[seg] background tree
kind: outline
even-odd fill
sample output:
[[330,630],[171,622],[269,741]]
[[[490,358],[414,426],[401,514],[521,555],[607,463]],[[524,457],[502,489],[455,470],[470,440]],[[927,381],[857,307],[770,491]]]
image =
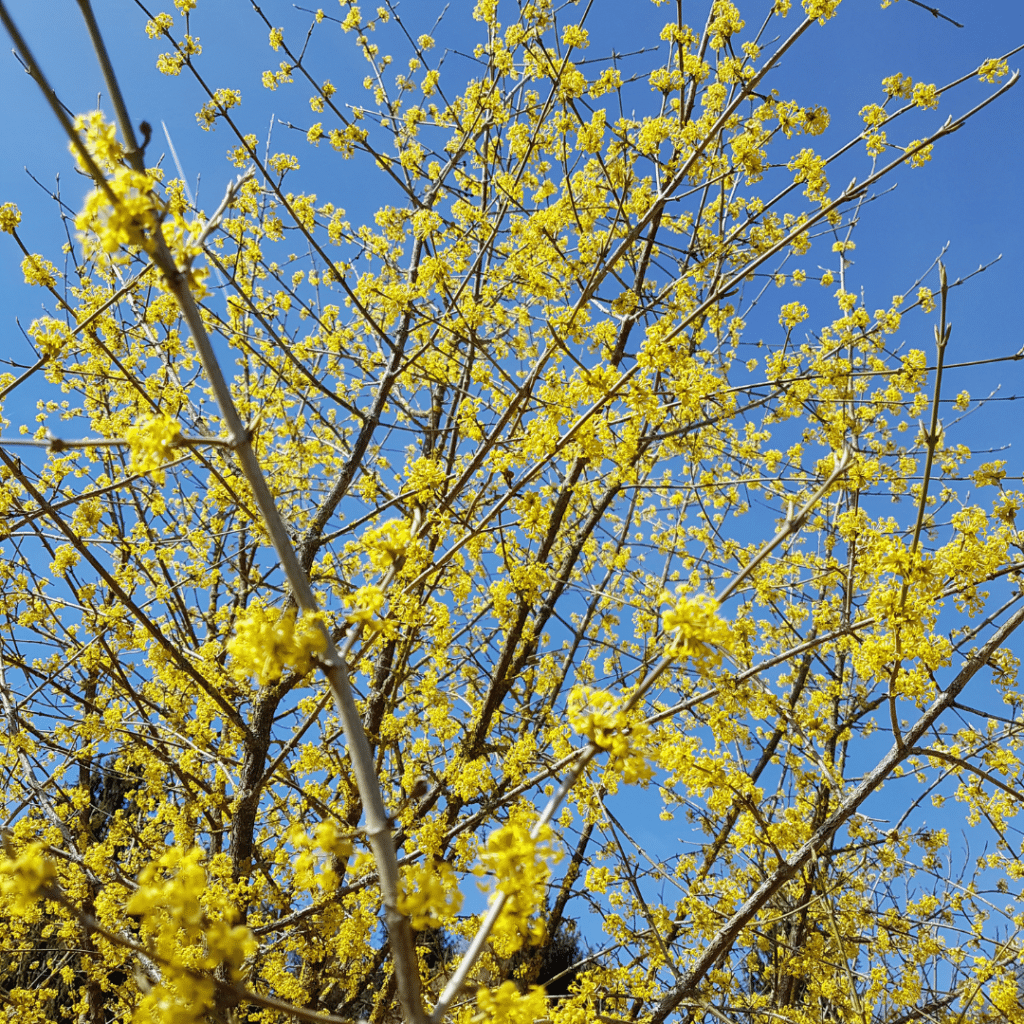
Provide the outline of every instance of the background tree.
[[[818,153],[830,114],[774,92],[773,75],[816,32],[834,30],[839,0],[707,5],[695,28],[669,7],[656,65],[630,87],[613,61],[585,57],[591,8],[476,4],[478,77],[463,83],[442,77],[432,37],[408,34],[395,6],[310,13],[300,32],[263,18],[276,63],[263,85],[309,93],[308,157],[358,159],[399,198],[355,228],[333,198],[301,191],[300,159],[249,133],[241,91],[205,77],[193,0],[145,16],[164,74],[190,76],[204,95],[199,126],[231,134],[236,177],[213,213],[195,209],[187,183],[156,166],[150,125],[135,125],[88,1],[78,0],[113,111],[68,115],[1,1],[0,18],[94,185],[79,205],[54,196],[68,233],[62,261],[34,253],[15,204],[0,208],[24,275],[50,306],[27,330],[37,360],[0,384],[2,400],[41,395],[37,419],[0,440],[4,525],[0,694],[4,713],[3,999],[18,1020],[191,1020],[620,1021],[1020,1021],[1020,702],[1009,638],[1022,620],[1017,492],[1002,460],[978,462],[943,421],[956,286],[939,260],[897,282],[883,301],[859,295],[848,257],[857,220],[897,168],[929,163],[935,146],[1017,82],[1004,56],[955,70],[941,87],[893,73],[865,103],[860,133]],[[335,21],[367,62],[369,102],[345,103],[306,50]],[[973,826],[973,855],[949,850],[951,822]]]

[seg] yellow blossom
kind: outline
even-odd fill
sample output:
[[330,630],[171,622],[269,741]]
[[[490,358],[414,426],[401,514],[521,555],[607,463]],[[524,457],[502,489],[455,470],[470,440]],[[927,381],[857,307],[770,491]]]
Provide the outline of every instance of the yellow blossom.
[[351,623],[360,623],[373,627],[375,623],[375,618],[385,602],[385,594],[380,588],[374,585],[366,585],[359,588],[351,595],[346,598],[346,604],[349,608],[346,617]]
[[939,102],[937,90],[934,84],[926,84],[918,81],[913,87],[912,100],[915,105],[927,109],[934,109],[938,107]]
[[808,17],[816,18],[819,24],[823,24],[834,16],[841,0],[802,0],[804,9]]
[[688,658],[698,669],[707,669],[715,667],[721,663],[723,650],[730,645],[730,633],[728,623],[718,615],[718,606],[716,601],[708,595],[686,596],[674,596],[666,591],[661,595],[661,602],[673,604],[663,615],[663,629],[673,636],[667,650],[673,656]]
[[281,613],[258,602],[253,602],[235,622],[234,635],[227,641],[227,650],[232,655],[234,673],[241,678],[255,676],[261,684],[266,685],[280,678],[287,667],[300,676],[307,674],[312,668],[316,658],[326,650],[326,639],[320,614],[305,614],[297,618],[293,608]]
[[552,831],[546,826],[535,839],[524,821],[514,821],[493,831],[488,838],[486,849],[480,856],[481,865],[496,876],[496,891],[505,895],[506,901],[494,933],[501,938],[505,949],[511,953],[526,943],[537,944],[543,941],[545,933],[543,920],[536,915],[543,904],[547,883],[551,873],[550,862],[560,859],[551,845]]
[[152,192],[156,181],[150,176],[119,165],[107,183],[117,200],[112,204],[105,190],[97,188],[87,195],[84,206],[75,221],[76,228],[93,236],[105,252],[114,253],[123,246],[133,245],[145,248],[150,246],[159,221],[160,208]]
[[920,167],[931,160],[934,145],[930,143],[922,145],[925,140],[915,140],[903,147],[905,152],[909,154],[908,160],[911,167],[914,168]]
[[536,1021],[546,1019],[548,1002],[543,987],[533,985],[526,994],[521,994],[516,984],[511,981],[505,981],[495,991],[483,986],[477,990],[476,999],[479,1012],[478,1018],[485,1024],[532,1024]]
[[10,900],[9,906],[15,915],[23,916],[29,913],[40,896],[56,877],[53,866],[44,854],[44,844],[34,843],[26,846],[15,857],[8,851],[0,863],[0,892]]
[[1003,77],[1008,74],[1008,65],[1006,59],[1000,58],[988,58],[982,63],[977,72],[979,79],[991,83]]
[[792,302],[782,306],[779,315],[779,323],[788,329],[791,329],[807,319],[809,315],[806,306],[798,302]]
[[913,86],[913,81],[909,76],[905,76],[901,73],[897,73],[882,79],[882,86],[885,92],[890,96],[908,99],[911,97]]
[[180,434],[180,427],[177,420],[169,415],[165,414],[153,417],[140,419],[126,431],[126,438],[130,445],[132,472],[151,473],[159,483],[163,483],[165,474],[160,468],[170,458],[170,453]]
[[13,203],[8,202],[0,206],[0,232],[13,234],[17,226],[21,220],[21,213],[17,206]]
[[398,905],[399,911],[409,917],[413,929],[435,928],[441,926],[443,922],[458,913],[464,897],[457,887],[457,878],[450,864],[445,861],[430,861],[411,866],[403,873],[402,890]]
[[173,25],[173,16],[167,13],[159,13],[146,22],[145,30],[148,37],[154,38],[168,31]]
[[49,356],[56,356],[66,351],[71,339],[70,333],[64,322],[50,317],[44,316],[33,321],[27,332],[43,354]]
[[43,287],[54,287],[58,276],[58,272],[55,266],[49,261],[37,254],[32,254],[24,258],[21,264],[21,269],[26,283]]

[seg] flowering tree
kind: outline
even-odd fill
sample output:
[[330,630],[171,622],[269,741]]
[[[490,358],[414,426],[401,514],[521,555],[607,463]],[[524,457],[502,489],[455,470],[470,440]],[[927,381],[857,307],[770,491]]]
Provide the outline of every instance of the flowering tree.
[[[1024,557],[1003,461],[978,464],[939,419],[957,284],[937,260],[875,308],[857,293],[846,254],[860,210],[897,168],[927,164],[941,141],[1018,81],[997,56],[939,86],[892,74],[863,108],[861,133],[821,151],[830,115],[773,91],[776,67],[814,32],[834,30],[840,0],[712,0],[695,28],[670,9],[653,68],[631,85],[610,60],[584,60],[591,12],[540,1],[508,13],[493,0],[477,3],[479,76],[466,84],[442,76],[431,36],[410,36],[391,2],[371,13],[351,3],[280,29],[255,5],[276,55],[263,85],[309,95],[308,159],[359,160],[395,198],[369,225],[351,225],[338,201],[302,191],[299,159],[248,134],[242,93],[205,78],[194,0],[175,0],[176,14],[145,11],[159,71],[191,78],[203,95],[199,127],[229,134],[238,173],[211,214],[149,159],[150,126],[136,127],[88,0],[79,0],[112,108],[69,117],[2,1],[0,17],[94,188],[72,211],[62,268],[31,249],[32,228],[12,202],[0,207],[7,251],[51,308],[28,327],[34,361],[3,378],[0,688],[5,806],[0,995],[18,1021],[590,1021],[1023,1021],[1017,978],[1021,954],[1020,708],[1009,638],[1024,618],[1017,579]],[[368,97],[345,104],[302,43],[338,21],[368,68]],[[987,848],[978,866],[947,850],[947,824],[964,816]],[[11,427],[26,393],[45,394],[34,422]],[[812,321],[808,289],[836,303]],[[641,105],[630,118],[611,113],[624,93]]]

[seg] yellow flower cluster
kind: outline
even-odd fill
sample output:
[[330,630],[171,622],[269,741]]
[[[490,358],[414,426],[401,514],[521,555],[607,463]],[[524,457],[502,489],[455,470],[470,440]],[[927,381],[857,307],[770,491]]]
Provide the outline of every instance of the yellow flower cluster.
[[437,927],[458,913],[463,901],[463,895],[459,889],[455,872],[447,862],[430,860],[425,863],[411,866],[405,871],[402,882],[402,890],[398,905],[399,912],[409,917],[413,928],[419,930]]
[[54,287],[58,276],[58,272],[55,266],[49,261],[37,254],[31,254],[22,259],[21,268],[25,282],[30,285],[45,287]]
[[180,72],[185,62],[184,55],[176,52],[161,54],[158,58],[156,64],[157,69],[163,74],[170,76],[177,76]]
[[[340,878],[334,864],[338,860],[345,860],[353,855],[354,849],[350,838],[340,830],[334,820],[324,820],[317,825],[313,837],[309,837],[300,827],[292,830],[290,837],[293,844],[300,851],[293,864],[295,883],[301,889],[312,890],[318,887],[329,892],[337,887]],[[323,870],[317,871],[323,854],[329,858]]]
[[543,906],[551,870],[548,862],[560,857],[550,844],[553,833],[547,826],[534,839],[526,821],[513,821],[490,834],[485,852],[479,857],[483,868],[493,872],[497,877],[496,891],[507,895],[507,902],[493,932],[499,955],[508,955],[522,947],[524,943],[537,944],[543,941],[545,936],[544,920],[536,914]]
[[482,986],[477,993],[477,1004],[480,1014],[473,1019],[489,1024],[531,1024],[535,1021],[547,1019],[547,1000],[543,987],[532,986],[527,994],[523,995],[513,981],[505,981],[496,991]]
[[64,322],[48,316],[44,316],[33,321],[27,332],[39,349],[42,354],[49,356],[55,356],[65,351],[70,340],[70,334]]
[[992,83],[1008,74],[1008,64],[1005,58],[989,58],[982,63],[977,72],[979,79],[987,82]]
[[354,124],[350,124],[343,129],[333,129],[329,132],[328,137],[333,149],[341,153],[346,159],[354,154],[356,145],[365,141],[368,136],[367,131]]
[[1001,486],[1001,482],[1006,476],[1006,460],[995,460],[995,461],[983,463],[971,475],[976,485],[980,487],[987,486]]
[[743,29],[746,23],[741,17],[738,8],[729,0],[716,0],[712,8],[713,19],[709,26],[711,48],[718,50],[726,46],[730,37]]
[[[203,916],[200,897],[205,889],[207,880],[206,873],[201,863],[205,853],[197,847],[185,853],[173,846],[156,861],[149,864],[138,877],[139,887],[125,909],[129,915],[150,916],[159,908],[167,918],[166,923],[158,921],[158,929],[163,933],[166,928],[183,929],[188,937],[196,937],[200,932]],[[161,953],[173,954],[174,943]],[[163,872],[165,877],[157,878]]]
[[[100,109],[76,116],[74,125],[77,132],[83,136],[83,141],[87,150],[103,171],[111,172],[120,164],[123,154],[123,149],[116,137],[116,127],[107,121]],[[89,169],[75,146],[69,144],[69,148],[83,172],[88,173]]]
[[379,570],[384,571],[404,554],[411,540],[412,534],[409,524],[402,520],[392,519],[379,526],[368,530],[362,535],[362,544],[367,552],[373,565]]
[[925,109],[934,109],[938,107],[939,101],[936,85],[919,82],[914,85],[912,92],[912,101],[915,105]]
[[313,666],[316,656],[326,651],[326,639],[321,615],[307,613],[297,619],[293,608],[283,614],[258,602],[252,603],[235,624],[235,634],[227,643],[227,649],[233,660],[233,670],[239,678],[254,676],[263,684],[279,680],[286,666],[301,675],[308,673]]
[[50,564],[50,570],[56,576],[63,578],[73,568],[80,562],[80,553],[70,545],[65,544],[58,547],[54,553],[54,558]]
[[1024,1024],[1024,1004],[1021,999],[1024,995],[1014,974],[1010,972],[1004,974],[992,982],[989,989],[988,995],[994,1009],[999,1010],[998,1017],[1010,1024]]
[[808,17],[816,18],[819,24],[823,24],[834,16],[841,0],[803,0],[803,7]]
[[360,623],[372,627],[376,624],[379,628],[380,623],[374,618],[383,606],[385,599],[385,593],[378,587],[371,584],[358,588],[353,594],[346,596],[345,603],[349,610],[345,616],[351,623]]
[[263,72],[262,77],[262,83],[264,87],[273,91],[277,89],[278,85],[285,83],[289,83],[293,81],[291,73],[294,68],[287,62],[279,62],[279,71],[275,72],[268,70]]
[[90,232],[95,235],[101,248],[108,253],[115,253],[123,246],[129,245],[147,249],[152,243],[152,237],[158,226],[159,207],[153,192],[156,182],[151,176],[123,167],[116,167],[108,183],[118,202],[112,204],[105,190],[95,189],[87,195],[83,209],[76,218],[75,225],[81,232]]
[[167,415],[161,415],[146,419],[140,419],[126,431],[126,439],[129,443],[131,451],[131,471],[140,473],[151,472],[155,480],[160,484],[164,483],[165,474],[160,468],[168,459],[171,451],[180,433],[180,426],[174,417]]
[[882,81],[882,87],[888,96],[908,99],[912,96],[913,82],[911,76],[906,76],[898,72],[890,76],[885,77]]
[[673,602],[673,606],[663,614],[663,625],[665,632],[675,634],[668,648],[668,653],[687,658],[699,668],[706,669],[717,667],[722,661],[722,650],[727,648],[730,642],[730,631],[728,623],[717,614],[718,606],[714,598],[707,595],[699,595],[695,597],[675,596],[666,591],[661,596],[662,603]]
[[45,856],[43,844],[35,843],[27,846],[15,857],[7,856],[0,863],[0,894],[11,902],[7,905],[10,912],[17,916],[24,916],[30,912],[43,891],[56,878],[53,866]]
[[196,114],[197,123],[204,131],[212,130],[217,117],[226,115],[227,111],[241,104],[241,92],[237,90],[222,88],[216,90],[212,99],[207,102]]
[[789,329],[791,329],[808,318],[809,314],[806,306],[798,302],[792,302],[783,305],[780,310],[779,319],[779,324]]
[[408,489],[414,492],[419,499],[424,500],[432,498],[445,482],[445,471],[442,461],[421,457],[406,467],[406,475],[408,482]]
[[[212,977],[204,977],[198,971],[224,968],[233,982],[241,979],[244,959],[256,951],[257,943],[248,927],[232,924],[237,914],[220,893],[207,892],[207,874],[201,863],[205,853],[197,848],[184,852],[176,847],[172,847],[140,873],[138,888],[127,905],[126,912],[140,918],[140,931],[146,937],[162,969],[162,982],[144,997],[136,1013],[135,1021],[157,1024],[190,1024],[204,1020],[215,1005],[216,986]],[[207,910],[214,910],[217,916],[210,918]]]
[[914,140],[904,147],[904,152],[909,153],[908,162],[912,168],[920,167],[931,160],[932,154],[934,148],[933,144],[921,145],[924,140]]
[[145,31],[149,38],[155,38],[167,31],[173,26],[173,16],[167,13],[160,13],[146,22]]
[[21,219],[21,213],[17,206],[13,203],[8,202],[0,206],[0,232],[13,234]]
[[808,198],[822,203],[826,202],[830,186],[825,171],[826,162],[824,158],[816,155],[813,150],[806,148],[801,150],[799,154],[790,159],[787,164],[788,169],[796,172],[794,179],[795,183],[807,182],[804,193]]
[[631,717],[623,708],[623,701],[606,691],[578,685],[571,691],[568,707],[569,722],[574,731],[610,754],[609,773],[605,783],[613,788],[620,778],[628,784],[649,779],[653,773],[647,762],[644,750],[644,743],[648,735],[648,726],[638,714]]
[[[142,173],[123,165],[123,147],[117,139],[115,126],[107,122],[101,111],[93,111],[76,117],[75,126],[87,150],[99,168],[107,174],[106,188],[97,188],[87,195],[83,208],[75,220],[76,227],[83,233],[87,251],[97,245],[104,253],[116,253],[124,246],[137,246],[149,251],[159,228],[163,206],[154,191],[162,173],[156,170]],[[83,172],[89,170],[77,148],[72,145],[71,150]]]
[[587,48],[589,44],[589,33],[579,25],[568,25],[563,30],[563,34],[562,41],[565,46],[583,49]]

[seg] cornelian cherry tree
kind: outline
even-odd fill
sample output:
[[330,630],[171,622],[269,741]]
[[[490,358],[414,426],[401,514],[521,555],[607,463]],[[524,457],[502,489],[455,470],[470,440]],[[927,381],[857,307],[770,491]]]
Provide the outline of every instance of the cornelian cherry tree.
[[[0,17],[92,191],[57,211],[69,228],[63,254],[34,252],[32,222],[10,201],[0,207],[5,275],[21,271],[49,308],[26,329],[34,356],[2,377],[0,681],[4,807],[0,997],[17,1021],[611,1021],[1024,1021],[1017,978],[1022,950],[1020,704],[1010,637],[1022,621],[1020,495],[1001,461],[979,463],[939,412],[957,388],[949,354],[959,285],[942,263],[911,269],[880,300],[861,294],[847,255],[858,218],[895,172],[941,158],[943,139],[1016,83],[1005,54],[932,84],[895,72],[864,96],[858,135],[832,140],[827,109],[792,102],[773,85],[782,62],[843,21],[839,0],[708,0],[692,27],[671,4],[634,80],[586,47],[602,4],[476,4],[477,77],[461,82],[440,66],[434,37],[411,34],[392,0],[377,9],[251,10],[270,37],[265,87],[309,98],[300,153],[272,152],[248,118],[244,91],[212,77],[217,54],[200,52],[203,4],[184,0],[142,19],[159,71],[193,81],[200,127],[232,140],[221,203],[205,211],[160,161],[86,0],[78,0],[111,108],[69,115],[3,2]],[[370,224],[350,223],[346,196],[302,191],[304,162],[355,166],[388,200]],[[367,67],[366,92],[344,98],[306,49],[329,30]],[[950,848],[948,830],[972,825],[971,852]]]

